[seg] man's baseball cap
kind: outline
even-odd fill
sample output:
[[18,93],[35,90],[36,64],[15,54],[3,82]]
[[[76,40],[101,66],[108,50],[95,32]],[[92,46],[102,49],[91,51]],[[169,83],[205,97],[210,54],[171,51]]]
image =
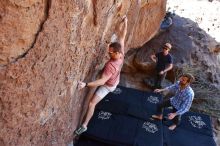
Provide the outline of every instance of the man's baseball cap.
[[166,48],[171,49],[172,47],[173,46],[169,43],[165,43],[163,47]]

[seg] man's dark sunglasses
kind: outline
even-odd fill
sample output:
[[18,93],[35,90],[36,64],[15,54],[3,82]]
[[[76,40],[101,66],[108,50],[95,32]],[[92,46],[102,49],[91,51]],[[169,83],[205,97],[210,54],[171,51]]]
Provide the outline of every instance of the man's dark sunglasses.
[[116,52],[111,51],[107,52],[110,54],[119,53],[121,52]]
[[163,49],[168,50],[171,48],[165,47],[163,47]]

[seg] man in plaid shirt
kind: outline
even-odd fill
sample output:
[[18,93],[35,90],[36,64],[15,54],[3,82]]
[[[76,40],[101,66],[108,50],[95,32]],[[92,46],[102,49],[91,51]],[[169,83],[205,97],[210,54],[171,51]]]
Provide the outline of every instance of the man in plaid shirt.
[[174,124],[169,127],[170,130],[174,130],[179,123],[180,123],[181,115],[182,115],[190,109],[194,96],[194,92],[190,86],[190,84],[194,79],[194,77],[190,74],[183,74],[180,78],[178,82],[170,86],[163,89],[155,89],[154,92],[160,92],[168,90],[169,91],[171,91],[176,94],[171,98],[168,100],[166,100],[159,104],[157,110],[158,114],[156,115],[152,115],[153,118],[161,120],[163,119],[162,111],[164,107],[173,107],[173,112],[168,114],[168,119],[172,120]]

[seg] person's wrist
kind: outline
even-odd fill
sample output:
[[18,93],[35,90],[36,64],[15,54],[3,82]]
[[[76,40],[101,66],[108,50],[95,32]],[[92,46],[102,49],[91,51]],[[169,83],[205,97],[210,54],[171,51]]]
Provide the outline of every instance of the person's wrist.
[[85,83],[85,87],[88,87],[88,83]]

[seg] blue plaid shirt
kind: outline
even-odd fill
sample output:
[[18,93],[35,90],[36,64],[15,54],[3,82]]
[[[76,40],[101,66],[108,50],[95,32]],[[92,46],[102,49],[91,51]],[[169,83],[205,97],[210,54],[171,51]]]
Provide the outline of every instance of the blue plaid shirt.
[[177,109],[177,115],[181,115],[188,111],[189,111],[190,108],[194,97],[194,92],[190,86],[189,85],[185,88],[182,90],[180,90],[179,80],[178,82],[166,88],[167,90],[171,91],[176,94],[170,99],[170,101],[172,106]]

